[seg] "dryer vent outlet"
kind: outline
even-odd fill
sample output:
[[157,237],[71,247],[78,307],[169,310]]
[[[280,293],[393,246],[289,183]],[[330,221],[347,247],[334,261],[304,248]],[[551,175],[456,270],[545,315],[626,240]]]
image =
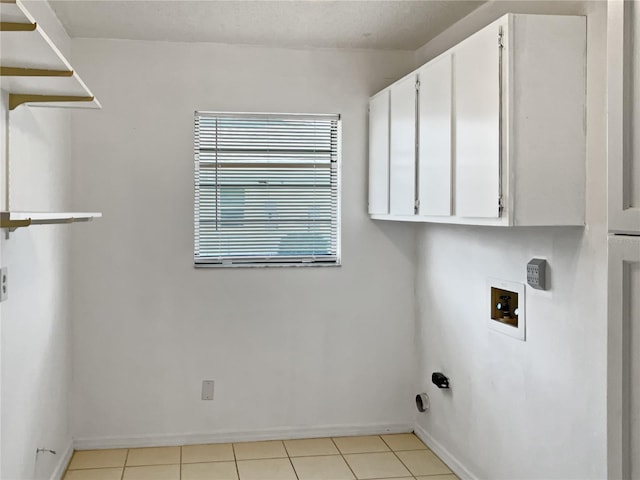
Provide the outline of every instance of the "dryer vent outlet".
[[417,395],[416,394],[415,400],[418,411],[422,413],[428,411],[430,407],[430,401],[428,395],[425,393],[421,393]]

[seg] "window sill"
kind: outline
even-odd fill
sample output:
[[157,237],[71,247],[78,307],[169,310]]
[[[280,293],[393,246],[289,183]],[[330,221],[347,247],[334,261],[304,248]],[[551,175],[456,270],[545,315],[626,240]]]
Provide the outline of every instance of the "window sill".
[[310,263],[248,263],[244,264],[240,263],[230,264],[208,264],[204,263],[194,264],[194,268],[198,269],[205,268],[203,269],[214,268],[281,268],[292,267],[296,268],[298,267],[302,268],[315,267],[341,267],[341,262],[333,263]]

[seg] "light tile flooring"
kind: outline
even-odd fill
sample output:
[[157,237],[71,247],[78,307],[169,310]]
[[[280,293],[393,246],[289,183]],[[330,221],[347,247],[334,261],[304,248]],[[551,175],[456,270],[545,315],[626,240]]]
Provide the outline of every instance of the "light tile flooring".
[[406,479],[429,480],[457,480],[446,465],[413,434],[392,434],[390,435],[328,438],[219,444],[145,448],[80,451],[74,453],[64,480],[347,480],[352,479],[373,480]]

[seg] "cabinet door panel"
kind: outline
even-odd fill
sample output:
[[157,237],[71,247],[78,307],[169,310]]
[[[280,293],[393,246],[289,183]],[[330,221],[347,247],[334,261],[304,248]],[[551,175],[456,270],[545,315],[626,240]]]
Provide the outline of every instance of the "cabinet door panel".
[[419,101],[419,168],[419,214],[433,216],[451,216],[451,206],[452,202],[451,191],[452,146],[451,142],[452,102],[452,56],[446,56],[440,60],[428,64],[418,72],[420,82]]
[[607,435],[608,451],[608,478],[640,479],[640,237],[616,235],[609,238],[608,313],[608,431]]
[[456,151],[455,214],[460,217],[495,218],[499,216],[498,204],[500,183],[499,150],[500,146],[499,121],[500,100],[499,95],[499,69],[498,26],[494,25],[479,32],[463,42],[454,52],[454,65],[455,77],[454,81],[456,141]]
[[389,92],[386,91],[370,100],[369,118],[369,214],[389,214]]
[[412,75],[391,87],[390,160],[390,215],[414,215],[415,197],[415,175],[416,159],[415,155],[416,133],[416,103],[415,76]]
[[635,2],[624,2],[617,0],[608,2],[608,122],[609,226],[609,231],[623,233],[640,233],[640,46],[640,6]]
[[631,72],[628,84],[631,90],[630,94],[631,102],[624,102],[631,109],[630,116],[629,134],[630,151],[628,156],[630,164],[629,207],[635,210],[635,223],[634,232],[640,232],[640,6],[635,2],[629,2],[630,30],[631,43],[634,47],[631,52],[632,58],[630,65]]

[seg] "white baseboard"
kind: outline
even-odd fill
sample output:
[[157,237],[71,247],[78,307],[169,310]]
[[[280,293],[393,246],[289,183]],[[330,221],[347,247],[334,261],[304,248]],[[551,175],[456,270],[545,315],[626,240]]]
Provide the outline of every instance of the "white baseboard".
[[281,440],[301,438],[312,438],[336,436],[370,435],[392,433],[403,433],[413,431],[413,426],[409,423],[404,424],[376,424],[310,426],[288,427],[248,431],[223,431],[204,433],[163,434],[99,437],[82,437],[74,439],[74,447],[78,450],[164,446],[251,441],[264,440]]
[[439,458],[446,463],[449,468],[462,480],[478,480],[480,479],[471,472],[454,456],[444,447],[431,436],[426,430],[416,423],[414,426],[414,432]]
[[50,480],[62,480],[63,477],[68,466],[74,451],[74,445],[73,441],[69,441],[68,445],[60,459],[55,469],[50,478]]

